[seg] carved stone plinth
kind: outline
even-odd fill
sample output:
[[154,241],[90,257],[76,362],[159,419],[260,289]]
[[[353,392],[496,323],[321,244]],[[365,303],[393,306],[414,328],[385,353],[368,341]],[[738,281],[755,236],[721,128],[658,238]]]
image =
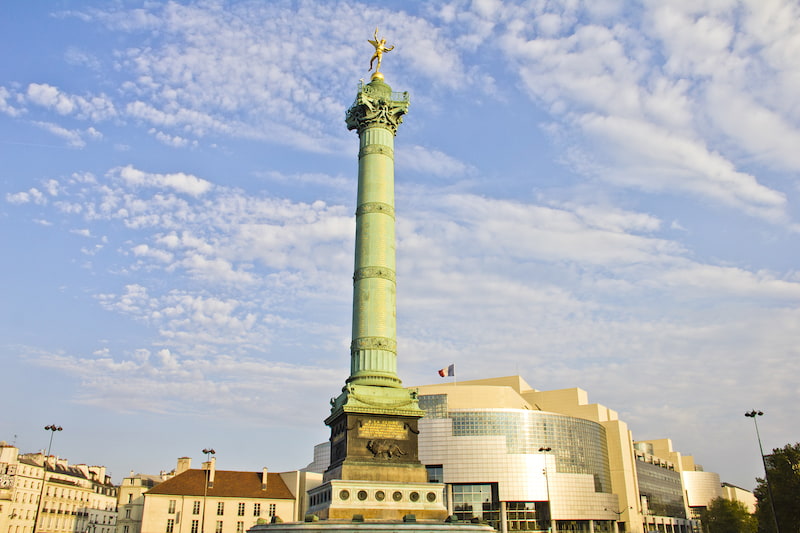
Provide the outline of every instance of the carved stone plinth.
[[336,479],[377,481],[382,480],[417,482],[426,482],[427,474],[418,457],[418,442],[417,417],[342,412],[339,416],[328,422],[331,428],[331,463],[329,469],[325,472],[324,481]]
[[350,520],[355,515],[360,515],[366,520],[402,520],[404,516],[412,514],[419,520],[444,520],[447,516],[447,510],[444,504],[444,484],[378,481],[340,480],[333,480],[309,491],[310,504],[309,513],[315,514],[324,520]]

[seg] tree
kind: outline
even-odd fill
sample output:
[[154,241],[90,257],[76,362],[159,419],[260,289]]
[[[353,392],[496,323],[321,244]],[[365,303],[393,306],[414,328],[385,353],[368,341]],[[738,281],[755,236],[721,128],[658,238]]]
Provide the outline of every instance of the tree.
[[701,521],[704,533],[756,533],[758,527],[756,519],[754,515],[750,514],[744,504],[738,501],[730,500],[719,497],[712,500],[707,507],[701,514]]
[[800,442],[793,445],[788,444],[782,448],[773,449],[772,454],[765,456],[766,469],[774,501],[770,502],[770,494],[765,479],[757,478],[758,484],[754,492],[757,500],[756,516],[758,520],[759,533],[775,533],[775,527],[770,503],[774,506],[780,533],[800,533]]

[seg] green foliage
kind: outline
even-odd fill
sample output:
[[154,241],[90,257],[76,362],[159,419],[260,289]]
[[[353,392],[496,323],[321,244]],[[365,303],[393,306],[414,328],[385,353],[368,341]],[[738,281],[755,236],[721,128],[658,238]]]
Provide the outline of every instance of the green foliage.
[[715,498],[701,515],[701,522],[703,527],[704,533],[756,533],[757,529],[757,522],[755,516],[750,514],[744,504],[738,501],[729,500],[722,498]]
[[[777,448],[773,450],[772,454],[765,457],[768,476],[774,498],[775,513],[781,533],[800,533],[800,442],[793,445],[788,444],[782,448]],[[758,484],[754,492],[758,501],[756,512],[756,516],[758,520],[759,533],[776,533],[767,485],[764,479],[757,478]]]

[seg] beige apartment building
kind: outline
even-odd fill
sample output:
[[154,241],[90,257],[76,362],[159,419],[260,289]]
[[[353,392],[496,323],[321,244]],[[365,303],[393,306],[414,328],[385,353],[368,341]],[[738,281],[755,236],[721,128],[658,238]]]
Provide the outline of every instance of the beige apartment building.
[[144,506],[144,493],[163,481],[168,479],[169,475],[163,473],[157,476],[153,475],[136,474],[132,470],[130,475],[123,479],[122,483],[118,488],[118,516],[116,526],[116,533],[141,533],[141,528]]
[[47,457],[42,453],[20,454],[18,448],[0,441],[0,533],[31,533],[38,513],[37,533],[113,533],[117,514],[117,490],[102,466],[70,465],[66,459]]
[[265,468],[260,472],[249,472],[217,470],[215,457],[203,464],[201,469],[191,469],[191,459],[185,457],[179,459],[175,475],[144,493],[140,533],[242,533],[257,523],[263,523],[275,520],[286,521],[302,520],[308,505],[306,490],[320,485],[322,475],[298,471],[281,473],[271,473]]

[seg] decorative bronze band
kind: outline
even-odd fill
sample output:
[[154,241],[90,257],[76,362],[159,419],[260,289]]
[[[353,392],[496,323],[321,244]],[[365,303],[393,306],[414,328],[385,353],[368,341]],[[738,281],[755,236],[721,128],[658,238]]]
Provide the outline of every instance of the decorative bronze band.
[[395,353],[397,352],[396,340],[386,337],[362,337],[351,340],[351,352],[361,350],[376,349],[388,351]]
[[361,148],[359,152],[359,159],[367,155],[376,154],[380,154],[385,155],[393,159],[394,157],[394,152],[392,148],[388,146],[381,144],[370,144]]
[[357,131],[359,135],[363,134],[367,129],[374,128],[381,128],[386,130],[390,132],[394,136],[396,136],[398,126],[400,122],[386,122],[380,121],[374,120],[376,121],[365,122],[367,121],[361,123]]
[[385,203],[379,202],[368,202],[363,204],[359,205],[356,211],[356,216],[358,216],[369,213],[382,213],[387,215],[395,219],[395,212],[393,206]]
[[363,267],[356,270],[353,276],[354,283],[365,278],[380,278],[388,280],[396,284],[395,272],[389,268],[383,267]]
[[[349,395],[363,404],[374,407],[390,408],[397,407],[404,407],[412,404],[413,400],[409,398],[398,400],[392,402],[380,401],[375,401],[374,397],[370,397],[358,395],[354,392],[350,392]],[[415,434],[419,434],[419,431],[414,432],[406,423],[404,429],[409,429]],[[387,381],[398,381],[400,380],[387,379]],[[371,375],[369,379],[374,379]]]

